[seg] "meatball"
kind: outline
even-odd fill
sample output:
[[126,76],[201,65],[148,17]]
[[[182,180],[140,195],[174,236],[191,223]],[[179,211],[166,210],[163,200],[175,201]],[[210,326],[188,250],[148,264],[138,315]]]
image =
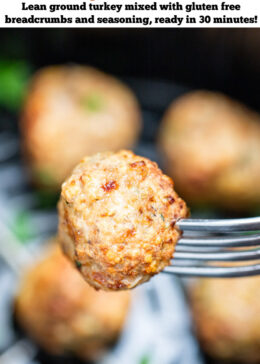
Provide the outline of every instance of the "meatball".
[[194,319],[197,332],[203,348],[210,356],[224,361],[230,363],[260,363],[260,294],[259,290],[260,280],[260,276],[240,279],[207,279],[199,280],[192,290],[191,295],[191,299]]
[[77,270],[62,253],[58,245],[55,245],[44,259],[29,270],[22,280],[16,301],[16,313],[18,321],[31,337],[35,339],[44,349],[53,354],[60,355],[73,354],[84,359],[95,359],[101,356],[105,349],[115,341],[121,331],[128,309],[130,296],[128,292],[97,292],[84,281]]
[[98,289],[111,290],[130,289],[146,281],[153,275],[159,272],[170,263],[180,232],[175,224],[177,220],[187,216],[188,211],[185,202],[174,192],[172,180],[161,172],[156,163],[125,150],[115,153],[100,153],[94,156],[84,158],[74,170],[71,176],[63,183],[59,207],[59,239],[65,252],[73,262],[79,265],[79,269],[88,283]]
[[221,94],[203,91],[196,91],[183,96],[171,105],[164,117],[160,132],[159,143],[167,172],[175,181],[177,190],[189,203],[198,204],[209,204],[233,210],[245,210],[260,203],[260,190],[258,184],[260,177],[260,120],[259,116],[240,104]]
[[83,66],[52,66],[39,71],[32,80],[24,107],[20,125],[21,132],[23,139],[23,150],[32,174],[33,181],[40,187],[51,190],[59,190],[61,184],[70,173],[76,164],[85,156],[108,150],[115,151],[119,149],[132,146],[138,138],[141,125],[139,106],[133,93],[123,84],[116,79],[94,68]]

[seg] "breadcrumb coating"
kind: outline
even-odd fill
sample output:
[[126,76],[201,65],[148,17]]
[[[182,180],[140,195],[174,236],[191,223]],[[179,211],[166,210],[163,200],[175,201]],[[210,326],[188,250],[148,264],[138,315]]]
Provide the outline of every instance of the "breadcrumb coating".
[[78,262],[80,271],[88,283],[98,289],[111,290],[120,290],[132,288],[148,280],[170,263],[180,232],[175,225],[177,220],[188,216],[188,210],[185,203],[174,191],[172,180],[161,171],[155,163],[146,158],[138,156],[129,151],[123,150],[117,153],[101,153],[91,157],[85,157],[74,170],[71,176],[63,183],[59,207],[59,239],[64,251],[73,262]]

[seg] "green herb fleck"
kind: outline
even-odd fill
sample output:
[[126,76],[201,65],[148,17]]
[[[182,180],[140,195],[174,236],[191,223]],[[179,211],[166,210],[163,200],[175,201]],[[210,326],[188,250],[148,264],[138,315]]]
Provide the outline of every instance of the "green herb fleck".
[[85,109],[91,112],[95,112],[99,111],[103,108],[104,104],[103,100],[101,96],[95,93],[91,93],[93,94],[89,94],[86,98],[83,99],[83,105]]
[[80,269],[82,265],[81,262],[80,263],[77,259],[75,262],[76,267],[79,269]]
[[30,214],[26,211],[20,211],[16,216],[12,228],[13,226],[13,231],[17,238],[23,243],[24,243],[32,237],[33,233],[33,227]]
[[11,111],[18,111],[24,99],[29,79],[30,72],[30,68],[28,64],[24,61],[20,61],[18,60],[14,61],[6,60],[0,60],[0,86],[1,84],[0,93],[0,104],[7,109]]
[[163,221],[165,221],[165,219],[163,215],[161,213],[160,215]]
[[150,360],[149,356],[148,355],[144,355],[141,359],[139,364],[149,364]]

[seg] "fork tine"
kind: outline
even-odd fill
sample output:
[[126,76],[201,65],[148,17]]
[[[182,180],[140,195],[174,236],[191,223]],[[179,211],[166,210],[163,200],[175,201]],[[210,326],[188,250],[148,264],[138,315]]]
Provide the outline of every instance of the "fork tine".
[[260,235],[258,234],[254,234],[250,235],[235,236],[223,237],[211,237],[205,236],[207,237],[190,238],[182,237],[178,242],[177,246],[199,246],[222,247],[230,247],[249,246],[256,245],[260,244]]
[[219,247],[209,247],[191,246],[179,245],[177,244],[175,248],[175,252],[179,252],[202,253],[202,254],[204,253],[223,252],[228,251],[228,249],[224,247],[225,248]]
[[260,248],[256,248],[258,249],[254,249],[239,251],[214,252],[210,253],[206,251],[207,252],[198,251],[200,252],[184,252],[176,251],[174,254],[174,259],[194,260],[213,261],[234,261],[255,260],[260,259]]
[[249,265],[251,266],[227,267],[220,267],[198,266],[178,266],[180,265],[174,266],[174,265],[166,267],[163,271],[165,273],[175,274],[188,277],[207,277],[212,278],[216,277],[225,278],[242,277],[260,275],[260,264]]
[[232,219],[190,219],[183,219],[179,220],[176,224],[181,230],[188,231],[188,230],[195,231],[199,231],[216,232],[220,233],[225,232],[253,231],[260,231],[260,217],[250,217],[252,218]]

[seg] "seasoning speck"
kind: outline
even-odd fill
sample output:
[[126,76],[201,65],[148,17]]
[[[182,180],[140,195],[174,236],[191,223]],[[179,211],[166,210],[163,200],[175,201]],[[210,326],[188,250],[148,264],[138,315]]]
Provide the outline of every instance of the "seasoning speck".
[[80,263],[77,259],[75,262],[75,264],[77,269],[80,269],[82,265],[81,262]]
[[117,183],[115,182],[117,181],[110,181],[106,183],[107,184],[102,185],[102,189],[106,192],[108,192],[114,189],[117,189],[118,187]]

